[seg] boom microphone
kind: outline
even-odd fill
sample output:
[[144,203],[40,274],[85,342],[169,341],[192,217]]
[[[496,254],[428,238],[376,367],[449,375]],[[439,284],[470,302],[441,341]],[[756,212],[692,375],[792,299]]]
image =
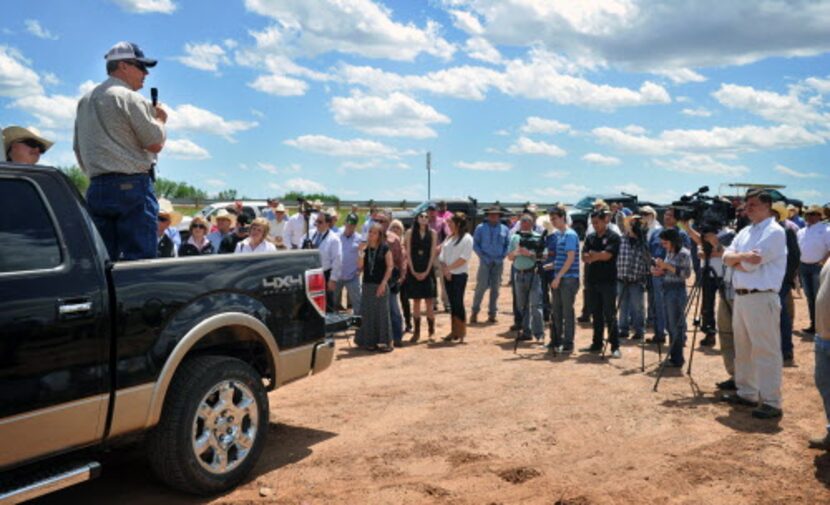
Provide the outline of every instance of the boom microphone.
[[154,87],[153,86],[150,90],[152,104],[154,107],[157,106],[158,100],[158,88]]

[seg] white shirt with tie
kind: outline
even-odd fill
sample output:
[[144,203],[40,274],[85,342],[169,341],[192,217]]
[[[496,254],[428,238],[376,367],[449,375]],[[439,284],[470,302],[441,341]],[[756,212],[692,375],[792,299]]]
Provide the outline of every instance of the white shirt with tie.
[[311,234],[310,239],[314,248],[320,250],[321,262],[321,267],[324,271],[331,270],[329,280],[338,282],[341,278],[342,266],[342,250],[339,236],[331,230],[327,230],[326,232],[320,233],[316,231]]
[[735,289],[741,289],[779,292],[786,269],[787,257],[786,236],[783,228],[771,217],[759,223],[748,226],[740,231],[727,249],[725,253],[740,253],[758,251],[762,259],[760,264],[751,264],[745,261],[740,263],[745,271],[735,269],[733,276],[732,283]]

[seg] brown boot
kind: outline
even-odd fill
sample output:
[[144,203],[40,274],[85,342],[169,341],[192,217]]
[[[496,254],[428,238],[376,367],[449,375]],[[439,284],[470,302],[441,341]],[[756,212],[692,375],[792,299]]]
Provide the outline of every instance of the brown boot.
[[441,339],[446,342],[450,342],[454,340],[456,338],[457,324],[457,320],[454,316],[451,319],[451,330],[449,334]]
[[435,318],[433,317],[427,317],[428,329],[428,337],[429,341],[432,341],[435,333]]
[[464,319],[454,318],[455,323],[456,321],[456,326],[454,334],[456,340],[463,344],[466,334],[466,323]]
[[414,330],[412,335],[410,338],[410,343],[416,343],[420,340],[421,326],[421,317],[416,317],[418,318],[414,318]]

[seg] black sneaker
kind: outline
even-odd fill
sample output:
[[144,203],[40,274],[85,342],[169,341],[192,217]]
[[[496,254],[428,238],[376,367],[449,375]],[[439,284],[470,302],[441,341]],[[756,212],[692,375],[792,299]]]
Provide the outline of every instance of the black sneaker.
[[757,407],[757,403],[751,400],[746,399],[742,397],[737,394],[723,394],[720,398],[721,401],[735,405],[749,406],[753,407]]
[[700,340],[700,345],[704,347],[710,347],[714,346],[716,342],[714,334],[707,334],[704,339]]
[[809,326],[811,327],[803,328],[801,331],[805,333],[814,334],[815,334],[815,327],[813,326]]
[[620,332],[618,336],[619,339],[628,339],[629,337],[629,333],[627,332]]
[[591,346],[584,348],[580,349],[580,352],[598,353],[601,352],[603,347],[602,344],[592,344]]
[[737,389],[734,379],[728,379],[728,380],[716,383],[716,389],[723,391],[736,391]]
[[635,341],[639,341],[643,340],[644,336],[643,334],[639,333],[635,333],[631,338],[631,340]]
[[521,329],[521,326],[518,324],[514,324],[510,326],[509,330],[512,331],[517,331]]
[[752,415],[754,418],[767,420],[772,419],[780,418],[783,413],[781,409],[772,406],[767,404],[762,404],[756,408],[752,411]]
[[590,323],[590,316],[580,316],[576,319],[578,323]]
[[562,346],[562,353],[571,353],[574,351],[574,347],[573,343],[567,343]]
[[788,352],[790,353],[785,353],[783,356],[783,366],[790,367],[794,367],[795,365],[794,356],[792,352]]
[[813,438],[808,441],[809,448],[814,449],[818,449],[828,451],[830,451],[830,432],[823,437],[819,437]]
[[646,343],[651,344],[661,345],[665,345],[665,338],[652,337],[647,339],[646,338]]

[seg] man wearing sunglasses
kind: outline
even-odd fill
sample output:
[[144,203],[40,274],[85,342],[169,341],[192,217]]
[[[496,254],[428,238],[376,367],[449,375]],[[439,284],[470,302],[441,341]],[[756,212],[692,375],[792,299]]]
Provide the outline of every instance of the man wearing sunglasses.
[[2,132],[3,142],[5,157],[6,161],[21,164],[37,164],[41,155],[47,151],[54,143],[41,137],[30,130],[19,126],[11,126],[6,128]]
[[156,233],[158,206],[150,174],[157,154],[162,150],[166,137],[164,125],[168,115],[161,107],[153,105],[138,93],[156,60],[147,58],[135,43],[119,42],[113,46],[105,56],[108,79],[81,98],[77,108],[73,146],[79,165],[91,179],[87,195],[87,202],[94,221],[113,260],[131,260],[156,257]]

